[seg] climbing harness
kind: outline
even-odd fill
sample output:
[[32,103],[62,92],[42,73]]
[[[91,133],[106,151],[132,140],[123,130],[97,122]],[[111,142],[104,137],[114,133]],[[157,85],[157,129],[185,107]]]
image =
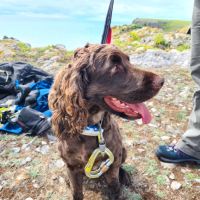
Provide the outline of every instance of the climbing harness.
[[[82,134],[88,136],[94,136],[98,137],[98,139],[99,147],[93,151],[93,152],[88,161],[88,162],[85,167],[85,173],[87,177],[92,178],[98,178],[108,170],[114,161],[114,157],[112,152],[106,147],[105,141],[103,135],[103,131],[101,124],[102,126],[102,120],[98,125],[90,126],[85,129]],[[99,168],[95,170],[93,170],[93,167],[98,156],[105,156],[105,155],[109,157],[104,161],[103,160]]]

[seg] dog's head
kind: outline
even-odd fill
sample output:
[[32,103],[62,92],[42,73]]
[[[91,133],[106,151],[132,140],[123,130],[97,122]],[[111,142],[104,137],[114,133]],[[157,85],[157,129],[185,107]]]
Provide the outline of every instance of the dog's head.
[[133,119],[143,118],[142,119],[144,123],[148,123],[151,118],[150,114],[145,106],[142,102],[146,101],[156,95],[164,83],[164,79],[155,74],[136,68],[131,64],[127,55],[114,46],[110,45],[88,45],[83,48],[79,49],[75,52],[72,64],[57,75],[56,79],[49,98],[50,106],[54,113],[53,120],[57,120],[58,118],[62,121],[63,120],[62,124],[68,124],[68,131],[75,132],[81,131],[86,126],[89,106],[93,105],[124,118]]

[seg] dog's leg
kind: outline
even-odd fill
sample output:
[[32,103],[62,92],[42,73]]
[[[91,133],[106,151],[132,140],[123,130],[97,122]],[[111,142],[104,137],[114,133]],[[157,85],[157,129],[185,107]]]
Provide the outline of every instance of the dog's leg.
[[[131,175],[127,172],[121,167],[120,166],[119,175],[119,179],[120,183],[126,186],[130,186],[131,184]],[[126,149],[123,147],[122,150],[122,164],[125,162],[127,155]]]
[[131,175],[127,172],[121,167],[120,166],[119,175],[119,179],[120,183],[128,187],[131,186],[132,182],[131,179]]
[[120,190],[119,173],[119,167],[116,167],[112,166],[105,174],[106,181],[109,187],[108,188],[108,194],[109,200],[118,200],[120,197]]
[[83,200],[83,186],[82,188],[83,180],[83,175],[81,171],[79,169],[70,167],[68,165],[67,170],[70,182],[71,190],[72,192],[73,200]]

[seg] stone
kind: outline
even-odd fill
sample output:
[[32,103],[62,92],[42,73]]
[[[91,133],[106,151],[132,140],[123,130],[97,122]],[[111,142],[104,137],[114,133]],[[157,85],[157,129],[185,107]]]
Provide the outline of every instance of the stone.
[[196,183],[200,183],[200,179],[196,179],[194,180]]
[[137,144],[142,145],[146,145],[147,144],[147,140],[145,139],[141,139],[141,141],[140,139],[138,143],[137,141]]
[[14,142],[9,143],[12,145],[16,145],[18,143]]
[[61,159],[57,160],[56,160],[54,164],[57,168],[63,168],[65,164],[63,160]]
[[151,110],[154,114],[157,110],[155,108],[151,108]]
[[172,134],[176,133],[175,132],[174,128],[169,125],[167,125],[166,128],[166,132]]
[[48,153],[49,151],[49,145],[44,145],[41,147],[36,148],[35,152],[36,151],[39,152],[44,155]]
[[185,174],[186,173],[191,172],[191,170],[186,168],[185,169],[183,168],[182,167],[181,172]]
[[60,184],[64,184],[65,183],[65,179],[62,177],[60,175],[58,179]]
[[129,139],[124,139],[123,143],[128,147],[134,146],[133,145],[133,141]]
[[21,148],[21,149],[25,151],[29,151],[30,149],[30,144],[23,144]]
[[54,174],[52,177],[52,180],[56,180],[57,178],[56,174],[55,176]]
[[1,186],[6,186],[7,185],[7,181],[6,180],[2,180],[4,181],[1,181]]
[[140,153],[146,152],[145,151],[145,150],[141,148],[139,148],[136,150]]
[[154,128],[158,128],[158,126],[154,124],[150,123],[147,125]]
[[160,162],[162,167],[168,169],[172,169],[176,167],[176,165],[172,163],[168,163]]
[[139,119],[135,121],[138,125],[143,125],[142,119]]
[[180,183],[176,181],[172,181],[171,186],[170,186],[172,190],[175,190],[173,191],[178,190],[181,188],[181,185],[182,187],[181,183]]
[[161,139],[163,141],[167,141],[171,138],[168,136],[162,136]]
[[132,63],[135,65],[145,67],[153,67],[158,68],[165,67],[178,66],[186,68],[189,67],[190,59],[190,52],[191,51],[187,50],[183,52],[175,51],[177,50],[167,52],[163,50],[154,50],[150,49],[146,51],[146,52],[138,54],[136,53],[130,56],[131,63]]
[[43,145],[47,145],[47,142],[46,141],[42,141],[41,144]]
[[172,172],[169,176],[169,177],[171,180],[175,180],[175,176]]
[[34,182],[33,187],[38,189],[39,188],[41,187],[36,183],[35,184]]
[[33,198],[29,197],[24,200],[33,200]]
[[26,157],[23,161],[22,159],[21,166],[27,164],[29,162],[31,162],[32,158],[30,157]]
[[167,176],[165,177],[166,183],[169,187],[170,183],[170,180]]
[[53,56],[53,57],[49,59],[53,62],[57,62],[60,58],[60,56]]
[[55,47],[62,50],[66,50],[66,49],[65,45],[61,44],[56,44]]
[[19,153],[20,152],[20,148],[18,147],[14,147],[16,148],[12,148],[12,152],[15,153]]

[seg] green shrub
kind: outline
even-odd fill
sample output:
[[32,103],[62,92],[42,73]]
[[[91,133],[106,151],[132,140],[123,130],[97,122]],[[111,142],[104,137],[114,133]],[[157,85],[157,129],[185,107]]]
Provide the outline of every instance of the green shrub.
[[140,41],[141,38],[139,36],[135,31],[131,31],[130,34],[132,40],[136,41]]
[[37,50],[40,54],[42,54],[47,50],[52,50],[53,49],[52,45],[49,45],[45,47],[38,47]]
[[166,194],[165,195],[164,191],[158,191],[157,190],[156,195],[161,199],[165,198]]
[[167,47],[168,45],[168,44],[164,38],[164,35],[162,33],[158,33],[154,38],[154,42],[156,47],[161,47],[159,46]]
[[40,175],[39,170],[39,169],[34,168],[30,168],[29,173],[29,174],[32,179],[34,179]]
[[159,185],[165,185],[166,183],[166,176],[160,175],[159,174],[156,178],[156,183]]
[[122,186],[122,196],[121,194],[122,199],[131,200],[142,200],[142,196],[140,194],[132,192],[126,187],[124,186]]
[[20,51],[24,53],[30,51],[31,49],[31,47],[26,44],[22,42],[18,42],[17,45],[19,47]]
[[127,47],[129,44],[129,42],[125,41],[121,41],[120,39],[116,39],[115,41],[114,39],[114,45],[118,46],[116,47],[122,48]]
[[190,48],[190,46],[186,44],[182,44],[178,46],[177,49],[178,51],[182,51],[181,52]]
[[181,111],[177,113],[176,116],[177,120],[180,121],[186,120],[187,114],[185,111]]
[[142,28],[143,26],[139,24],[133,24],[129,25],[125,25],[118,27],[119,34],[122,33],[128,32],[133,30]]
[[126,171],[127,173],[132,174],[136,173],[137,170],[136,169],[134,166],[126,164],[123,164],[122,167],[122,169]]
[[131,29],[139,29],[143,27],[141,24],[134,24],[134,23],[130,25]]

